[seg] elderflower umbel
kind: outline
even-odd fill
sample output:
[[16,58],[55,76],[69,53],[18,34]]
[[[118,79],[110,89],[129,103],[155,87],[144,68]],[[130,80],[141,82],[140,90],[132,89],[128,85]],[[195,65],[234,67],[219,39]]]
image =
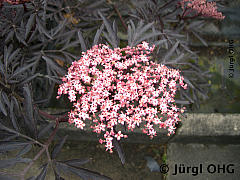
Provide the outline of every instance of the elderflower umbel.
[[[198,13],[203,16],[217,18],[215,19],[220,19],[220,20],[225,18],[226,17],[222,15],[222,13],[217,11],[217,9],[216,2],[207,2],[207,0],[182,0],[180,3],[182,7],[182,9],[189,8],[194,10]],[[186,8],[185,6],[186,3]]]
[[[72,65],[68,70],[68,74],[62,78],[63,83],[59,86],[57,99],[63,94],[68,94],[68,98],[73,104],[75,109],[69,113],[69,124],[74,122],[77,127],[82,129],[86,126],[85,121],[92,121],[92,127],[93,131],[99,134],[103,134],[104,139],[99,140],[100,144],[105,143],[106,150],[112,151],[113,146],[112,141],[114,137],[118,140],[128,137],[120,131],[116,132],[116,126],[124,126],[129,130],[133,131],[135,127],[139,127],[141,123],[145,124],[141,131],[152,138],[158,134],[154,128],[154,126],[168,129],[168,135],[173,134],[175,129],[175,125],[179,120],[179,114],[184,112],[184,109],[180,109],[174,104],[176,91],[180,86],[186,89],[187,85],[182,81],[184,80],[177,69],[170,69],[163,65],[160,65],[149,61],[149,54],[154,50],[154,46],[150,48],[148,42],[143,42],[136,47],[116,48],[113,50],[107,46],[102,44],[96,45],[86,52],[84,52],[82,57],[77,61],[72,63]],[[158,115],[162,116],[160,119]],[[124,52],[125,56],[122,55]]]

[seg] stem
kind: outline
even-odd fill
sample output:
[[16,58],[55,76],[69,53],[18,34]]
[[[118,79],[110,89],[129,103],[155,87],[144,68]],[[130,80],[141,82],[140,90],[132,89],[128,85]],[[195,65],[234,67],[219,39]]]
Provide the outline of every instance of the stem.
[[163,9],[164,8],[176,0],[171,0],[166,3],[161,7],[158,9]]
[[123,19],[118,9],[117,8],[117,7],[114,3],[114,8],[117,14],[118,15],[123,26],[126,31],[128,30],[128,28]]

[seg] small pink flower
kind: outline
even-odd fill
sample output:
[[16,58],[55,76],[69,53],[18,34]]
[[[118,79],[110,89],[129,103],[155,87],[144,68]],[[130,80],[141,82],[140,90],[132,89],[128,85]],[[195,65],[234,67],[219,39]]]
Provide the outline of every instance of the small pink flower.
[[[113,137],[120,141],[122,137],[127,139],[127,135],[123,135],[121,131],[115,132],[116,127],[124,125],[132,131],[142,123],[148,123],[142,131],[152,138],[157,135],[153,125],[157,125],[161,128],[168,128],[169,134],[173,134],[175,129],[175,125],[179,120],[178,116],[184,109],[179,110],[173,103],[175,94],[179,86],[187,88],[183,78],[180,74],[178,70],[168,69],[166,66],[157,64],[149,61],[149,54],[154,50],[154,46],[150,48],[148,42],[144,42],[136,47],[116,48],[113,50],[107,46],[102,44],[94,46],[86,52],[84,52],[80,60],[72,63],[72,65],[68,70],[68,74],[62,78],[63,82],[59,87],[57,98],[63,94],[68,94],[70,102],[77,101],[73,103],[75,109],[69,113],[69,124],[74,122],[77,127],[82,129],[86,126],[84,121],[90,120],[94,123],[91,127],[93,131],[99,134],[104,133],[104,140],[100,139],[99,143],[105,143],[106,150],[112,152],[113,147],[112,143]],[[163,123],[162,118],[158,118],[157,113],[164,115],[168,118]],[[131,73],[124,73],[125,69],[129,69],[132,66]],[[97,66],[101,64],[104,68],[102,70]],[[158,88],[154,87],[158,83]],[[126,55],[122,56],[123,51]]]

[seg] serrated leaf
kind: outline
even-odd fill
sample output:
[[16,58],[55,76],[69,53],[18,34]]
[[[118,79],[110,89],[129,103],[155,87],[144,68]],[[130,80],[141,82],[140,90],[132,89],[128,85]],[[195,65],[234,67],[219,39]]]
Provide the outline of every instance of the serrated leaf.
[[49,131],[54,125],[54,123],[52,122],[48,124],[48,125],[41,129],[41,130],[38,134],[38,138],[41,138],[45,133],[49,132]]
[[4,46],[4,63],[6,68],[8,63],[7,62],[7,61],[9,54],[10,53],[8,49],[10,49],[6,46]]
[[15,71],[13,75],[8,78],[11,79],[18,75],[19,74],[27,70],[35,64],[37,62],[32,62],[34,63],[31,63],[25,66],[19,68]]
[[114,32],[114,31],[107,19],[106,19],[100,11],[98,11],[98,13],[103,20],[104,23],[106,28],[107,28],[107,30],[109,34],[109,38],[111,39],[112,45],[115,49],[116,48],[118,47],[118,37],[116,37],[117,32]]
[[184,75],[184,81],[193,89],[195,89],[195,86],[189,81],[191,80],[188,80]]
[[1,112],[6,116],[7,116],[7,112],[4,104],[2,100],[2,97],[0,95],[0,112]]
[[[1,140],[2,141],[10,141],[16,138],[17,137],[19,136],[16,134],[13,135],[10,135],[7,137]],[[1,130],[1,126],[0,128]]]
[[76,167],[81,166],[89,162],[91,160],[88,158],[84,158],[82,159],[73,159],[65,161],[63,162],[66,164],[72,166],[78,166]]
[[37,132],[35,119],[33,115],[33,108],[32,97],[30,89],[28,84],[25,84],[24,88],[23,86],[24,103],[25,102],[24,104],[25,114],[24,118],[27,125],[29,129],[36,138],[36,136]]
[[87,51],[86,43],[85,43],[84,39],[80,30],[78,32],[78,36],[81,46],[82,51],[85,52]]
[[36,180],[44,180],[46,176],[48,165],[48,164],[44,166],[41,172],[37,177]]
[[118,153],[118,155],[120,159],[122,164],[125,164],[125,158],[126,160],[125,155],[125,154],[121,146],[118,141],[114,138],[113,140],[113,144],[116,149]]
[[31,159],[25,158],[12,158],[14,159],[0,160],[0,168],[8,168],[16,164],[17,163],[27,163],[31,161]]
[[143,36],[141,35],[144,34],[147,30],[151,28],[154,23],[153,22],[145,25],[146,26],[142,27],[143,25],[143,21],[140,21],[139,25],[138,25],[135,33],[133,37],[133,41],[136,41],[139,36]]
[[20,157],[27,153],[31,150],[32,146],[31,144],[27,144],[29,145],[25,145],[22,150],[18,153],[16,157]]
[[11,99],[10,108],[10,116],[13,126],[16,131],[20,131],[19,130],[16,119],[14,112],[14,103],[13,99]]
[[19,82],[19,86],[20,86],[27,83],[31,81],[37,77],[40,76],[40,73],[37,73],[29,77],[20,83]]
[[10,102],[7,95],[3,90],[1,93],[1,94],[3,101],[10,109]]
[[49,34],[47,30],[43,25],[41,21],[38,16],[36,16],[36,20],[38,28],[40,32],[41,33],[45,34],[48,38],[53,39],[50,34]]
[[9,176],[3,175],[0,174],[0,179],[3,180],[17,180],[14,178]]
[[204,46],[208,47],[208,45],[206,41],[196,33],[193,31],[191,32],[195,35],[194,36],[198,38]]
[[14,35],[14,31],[10,31],[5,39],[5,40],[6,45],[13,37]]
[[191,104],[189,101],[184,100],[180,100],[176,99],[175,102],[175,103],[184,105]]
[[55,32],[53,34],[54,37],[61,29],[62,31],[62,29],[65,25],[67,21],[67,19],[63,19],[65,20],[59,24],[56,28]]
[[19,42],[23,43],[25,46],[28,46],[24,39],[23,35],[20,33],[16,31],[15,30],[15,34]]
[[2,75],[6,76],[5,73],[5,69],[2,63],[2,59],[1,61],[2,57],[1,55],[0,60],[0,73],[2,73]]
[[182,94],[192,103],[194,103],[194,101],[188,94],[183,91],[182,90]]
[[[42,57],[51,68],[52,69],[53,69],[62,76],[66,74],[65,70],[62,68],[55,62],[51,59],[45,56],[42,56]],[[50,75],[49,73],[48,75]]]
[[151,33],[147,34],[136,41],[135,41],[133,45],[136,45],[142,42],[143,41],[158,35],[161,35],[163,33],[159,32],[154,32],[156,33]]
[[13,99],[14,104],[16,109],[15,110],[19,113],[20,112],[19,105],[19,104],[15,96],[12,96],[11,98],[11,102]]
[[85,180],[86,178],[86,180],[90,178],[92,179],[96,179],[111,180],[111,178],[107,177],[95,172],[82,168],[75,168],[68,165],[60,162],[56,162],[56,166],[66,172],[70,172],[75,174],[77,175]]
[[29,18],[27,23],[26,26],[25,39],[26,39],[35,22],[35,20],[36,14],[34,13],[32,14],[31,14],[30,18]]
[[67,134],[60,142],[60,143],[55,146],[52,152],[52,156],[51,154],[52,159],[55,159],[59,153],[63,146],[68,136]]
[[36,180],[36,177],[34,176],[30,177],[26,180]]
[[4,142],[0,143],[0,152],[11,151],[11,150],[15,150],[22,147],[23,146],[30,144],[26,142],[16,142],[10,141],[12,142]]
[[92,46],[97,45],[101,34],[104,27],[104,24],[102,24],[100,28],[101,29],[98,29],[95,35],[94,40]]
[[17,49],[13,52],[11,54],[8,59],[8,63],[9,65],[16,56],[17,56],[21,49],[19,48]]
[[132,25],[128,24],[128,44],[130,47],[132,40],[132,31],[131,26]]
[[61,50],[64,50],[71,47],[75,47],[79,45],[79,41],[73,41],[75,42],[67,43],[68,44],[64,45],[63,49],[62,47]]
[[167,52],[163,59],[163,63],[165,63],[167,59],[169,59],[173,54],[176,50],[179,44],[179,41],[177,41],[173,47]]

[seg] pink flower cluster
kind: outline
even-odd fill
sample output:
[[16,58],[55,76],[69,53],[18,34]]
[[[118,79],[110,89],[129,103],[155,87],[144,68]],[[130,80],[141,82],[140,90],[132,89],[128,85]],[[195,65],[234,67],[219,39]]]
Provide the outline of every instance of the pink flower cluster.
[[93,48],[82,54],[81,60],[73,62],[66,76],[62,78],[63,82],[58,89],[58,98],[63,94],[68,94],[68,98],[73,104],[75,109],[69,113],[69,123],[75,123],[75,126],[82,129],[86,126],[85,121],[89,120],[93,122],[92,130],[99,134],[104,133],[103,138],[98,141],[105,144],[106,150],[112,151],[113,146],[112,141],[114,137],[118,140],[128,137],[120,131],[116,131],[117,125],[121,125],[132,131],[136,126],[139,127],[141,123],[145,123],[142,132],[148,134],[152,139],[157,133],[153,126],[156,125],[160,128],[168,128],[168,135],[173,134],[176,128],[175,125],[179,120],[179,114],[184,112],[184,108],[180,110],[174,103],[174,98],[177,90],[180,86],[186,89],[188,85],[183,82],[184,78],[180,75],[178,70],[170,69],[163,65],[156,64],[150,61],[149,54],[154,50],[154,46],[150,48],[147,42],[143,42],[136,47],[116,48],[112,51],[108,46],[101,44],[93,46]]
[[185,9],[185,2],[186,4],[186,8],[189,8],[194,10],[201,15],[207,17],[212,17],[218,19],[223,19],[226,17],[222,15],[222,13],[217,11],[216,2],[207,2],[207,0],[182,0],[180,3],[182,7],[182,9]]

